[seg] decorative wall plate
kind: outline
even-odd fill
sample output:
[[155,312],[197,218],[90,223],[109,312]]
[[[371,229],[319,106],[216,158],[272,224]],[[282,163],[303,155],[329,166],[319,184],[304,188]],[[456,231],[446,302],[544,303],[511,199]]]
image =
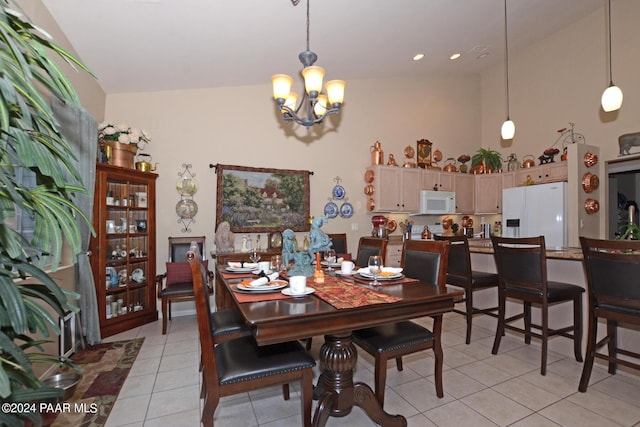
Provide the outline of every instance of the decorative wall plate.
[[415,153],[415,151],[413,147],[411,146],[407,146],[406,148],[405,146],[404,153],[405,157],[411,159],[414,157]]
[[195,201],[189,199],[185,199],[179,201],[176,205],[176,212],[180,218],[185,219],[191,219],[196,215],[198,210],[198,206]]
[[346,192],[344,188],[340,185],[335,185],[332,191],[332,193],[334,198],[338,200],[342,200],[345,196]]
[[178,180],[176,184],[176,189],[178,193],[184,196],[191,196],[197,192],[198,186],[196,181],[192,177],[184,176]]
[[325,205],[324,210],[324,214],[329,218],[335,218],[338,214],[338,207],[335,203],[331,202],[329,202]]
[[340,215],[344,218],[349,218],[353,215],[354,211],[353,207],[351,203],[345,202],[340,207]]

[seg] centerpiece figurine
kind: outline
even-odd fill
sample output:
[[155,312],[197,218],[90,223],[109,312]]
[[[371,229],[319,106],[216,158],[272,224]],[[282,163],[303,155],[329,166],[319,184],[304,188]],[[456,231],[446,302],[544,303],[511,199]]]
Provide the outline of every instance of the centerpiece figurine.
[[300,275],[310,277],[314,277],[315,268],[312,264],[312,260],[316,258],[318,253],[329,250],[332,244],[331,240],[321,229],[322,225],[329,221],[326,216],[314,218],[311,223],[311,230],[309,236],[309,247],[307,250],[297,251],[295,246],[293,230],[287,229],[283,231],[282,261],[287,270],[288,276]]
[[108,163],[117,166],[134,169],[134,158],[138,150],[143,150],[146,145],[152,140],[146,131],[131,127],[124,123],[115,125],[105,121],[98,126],[98,139],[101,156],[99,160],[103,163]]

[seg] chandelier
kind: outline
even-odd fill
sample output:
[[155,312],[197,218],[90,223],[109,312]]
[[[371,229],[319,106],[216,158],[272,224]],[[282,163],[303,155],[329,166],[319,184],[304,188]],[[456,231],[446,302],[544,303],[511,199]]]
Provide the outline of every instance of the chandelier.
[[[290,92],[293,78],[284,74],[276,74],[272,76],[273,91],[274,97],[285,121],[298,123],[308,128],[322,121],[327,115],[339,113],[344,97],[345,82],[341,80],[328,81],[325,86],[326,94],[321,93],[325,70],[321,67],[312,65],[317,61],[317,54],[309,50],[309,0],[307,0],[307,18],[306,25],[307,31],[306,50],[300,53],[298,57],[304,67],[301,72],[304,82],[305,89],[300,104],[297,106],[298,94]],[[294,6],[298,4],[300,0],[291,0]]]

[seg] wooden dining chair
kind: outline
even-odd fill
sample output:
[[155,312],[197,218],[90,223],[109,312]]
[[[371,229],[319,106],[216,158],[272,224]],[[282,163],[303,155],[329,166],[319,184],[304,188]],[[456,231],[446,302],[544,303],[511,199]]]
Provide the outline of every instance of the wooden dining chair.
[[[561,282],[547,280],[547,272],[545,242],[544,236],[520,238],[512,238],[491,236],[499,279],[498,293],[499,297],[498,323],[492,353],[497,355],[501,339],[506,329],[524,334],[526,344],[530,344],[532,336],[541,339],[541,375],[546,375],[548,337],[558,335],[573,339],[575,360],[582,362],[581,348],[582,328],[582,296],[585,290],[577,285]],[[573,302],[573,324],[559,329],[551,329],[548,324],[549,306],[565,302]],[[506,299],[515,299],[523,301],[523,312],[506,318]],[[531,320],[531,309],[534,304],[540,307],[541,315],[541,324],[533,324]],[[524,328],[510,324],[521,319],[524,319]],[[532,329],[539,331],[534,333]]]
[[213,427],[215,411],[221,397],[247,392],[277,385],[281,385],[300,380],[302,425],[306,427],[311,426],[311,416],[313,385],[313,368],[316,362],[302,347],[297,341],[264,346],[258,346],[253,337],[244,337],[228,340],[215,344],[207,283],[208,274],[195,243],[186,254],[192,274],[203,369],[204,403],[201,421],[204,426]]
[[357,267],[367,267],[369,257],[373,255],[381,255],[384,264],[386,257],[386,250],[388,241],[385,239],[369,237],[361,237],[359,241],[356,259],[355,263]]
[[[395,358],[398,371],[403,371],[402,356],[427,349],[433,349],[435,362],[435,380],[436,394],[440,399],[444,396],[442,379],[443,361],[443,354],[441,342],[442,330],[442,315],[435,315],[432,331],[411,321],[406,321],[353,331],[353,341],[365,351],[375,357],[374,375],[375,379],[375,395],[380,404],[384,406],[385,386],[388,360]],[[407,240],[404,244],[401,264],[406,277],[416,278],[425,283],[416,286],[437,286],[441,291],[446,292],[446,273],[449,250],[449,243],[442,241],[418,240]]]
[[465,297],[460,302],[465,302],[465,310],[453,309],[454,312],[464,315],[466,320],[466,344],[470,344],[473,316],[477,314],[485,314],[497,318],[497,314],[498,306],[483,308],[474,307],[473,300],[473,296],[474,292],[491,288],[497,288],[499,280],[498,274],[472,270],[468,238],[465,236],[446,236],[436,235],[434,240],[442,240],[449,241],[450,245],[447,274],[447,284],[465,289]]
[[338,257],[344,257],[350,259],[351,255],[348,253],[347,246],[347,237],[346,233],[339,233],[335,234],[326,234],[331,239],[332,243],[331,248],[335,250]]
[[[586,355],[579,387],[579,392],[586,392],[595,358],[608,360],[608,372],[614,375],[618,364],[640,370],[640,364],[629,359],[634,358],[640,360],[640,354],[618,347],[617,336],[617,329],[620,323],[636,328],[640,327],[640,287],[637,279],[640,275],[640,241],[624,240],[602,240],[580,237],[587,280],[588,300],[588,326]],[[597,331],[599,319],[606,320],[606,334],[601,340],[597,341]],[[608,354],[597,352],[606,344],[608,348]],[[618,354],[627,357],[621,359]]]

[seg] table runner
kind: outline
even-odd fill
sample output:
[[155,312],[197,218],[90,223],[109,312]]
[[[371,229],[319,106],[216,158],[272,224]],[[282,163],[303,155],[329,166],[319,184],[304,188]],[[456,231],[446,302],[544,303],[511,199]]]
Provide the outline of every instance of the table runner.
[[332,276],[325,276],[325,283],[321,284],[317,283],[310,284],[315,290],[316,295],[337,309],[345,309],[377,304],[398,302],[400,298],[379,292],[369,288],[354,284]]

